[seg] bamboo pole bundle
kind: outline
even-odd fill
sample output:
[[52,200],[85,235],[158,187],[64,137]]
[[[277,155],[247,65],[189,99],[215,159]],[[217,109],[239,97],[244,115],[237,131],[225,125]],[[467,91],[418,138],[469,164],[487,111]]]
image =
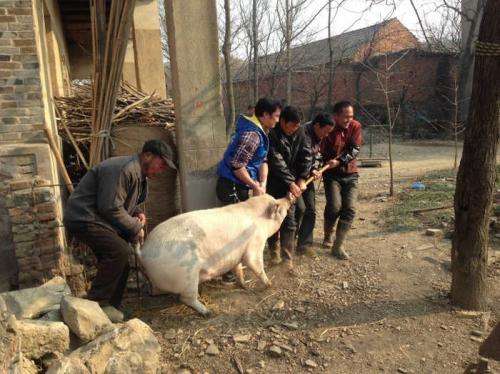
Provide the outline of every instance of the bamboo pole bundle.
[[91,0],[91,13],[94,67],[93,74],[92,130],[89,160],[92,167],[108,157],[110,153],[110,133],[112,119],[116,102],[117,93],[120,86],[124,59],[132,22],[135,0],[112,0],[109,15],[109,19],[106,23],[106,7],[105,0]]
[[[115,128],[123,124],[136,124],[147,127],[161,127],[173,132],[175,119],[174,105],[171,98],[163,99],[153,94],[147,95],[124,81],[118,93],[111,126]],[[73,85],[72,96],[56,97],[54,99],[57,114],[59,135],[77,151],[76,147],[87,150],[91,140],[92,126],[92,100],[93,95],[91,83],[81,83]]]

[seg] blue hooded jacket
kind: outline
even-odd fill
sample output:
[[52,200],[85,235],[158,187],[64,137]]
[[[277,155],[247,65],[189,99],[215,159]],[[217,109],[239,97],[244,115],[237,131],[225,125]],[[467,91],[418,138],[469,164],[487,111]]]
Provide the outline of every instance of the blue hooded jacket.
[[258,181],[259,175],[259,170],[262,164],[266,159],[269,146],[269,141],[268,137],[259,125],[256,117],[248,117],[241,115],[237,118],[236,127],[236,131],[231,140],[224,154],[223,158],[219,163],[217,172],[219,176],[230,180],[243,186],[247,186],[235,176],[231,163],[235,155],[242,134],[246,132],[256,132],[259,136],[260,142],[252,158],[246,166],[246,168],[250,176],[253,180]]

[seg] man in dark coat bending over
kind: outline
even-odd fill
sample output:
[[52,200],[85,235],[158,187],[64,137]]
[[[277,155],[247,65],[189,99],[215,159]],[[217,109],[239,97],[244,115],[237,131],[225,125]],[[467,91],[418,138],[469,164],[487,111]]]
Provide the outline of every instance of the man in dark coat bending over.
[[160,140],[149,140],[143,145],[142,152],[136,155],[110,158],[95,166],[87,172],[67,201],[64,214],[64,223],[67,230],[78,240],[89,246],[97,258],[98,270],[88,295],[89,299],[97,301],[103,306],[109,305],[116,308],[120,306],[127,281],[129,269],[128,256],[130,242],[143,242],[146,219],[145,215],[138,206],[145,201],[147,193],[147,180],[164,171],[169,167],[175,169],[173,149]]

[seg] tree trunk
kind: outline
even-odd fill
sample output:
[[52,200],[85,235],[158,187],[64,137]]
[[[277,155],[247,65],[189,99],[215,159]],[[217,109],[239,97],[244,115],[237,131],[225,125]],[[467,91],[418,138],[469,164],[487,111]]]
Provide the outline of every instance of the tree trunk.
[[410,0],[410,3],[414,11],[420,26],[421,30],[426,41],[427,47],[430,51],[432,47],[430,42],[429,40],[420,16],[416,6],[415,5],[413,0]]
[[458,103],[459,98],[458,83],[457,78],[455,72],[454,87],[454,97],[453,108],[454,112],[453,114],[454,118],[453,119],[454,141],[454,165],[453,170],[457,171],[458,163],[458,143],[459,121],[459,101]]
[[329,58],[329,71],[328,90],[326,110],[331,113],[333,106],[333,84],[334,77],[333,54],[333,44],[331,39],[332,37],[331,33],[332,21],[332,0],[329,0],[328,5],[328,36]]
[[[389,135],[388,140],[388,149],[390,172],[390,180],[389,195],[394,197],[394,180],[393,157],[392,150],[393,132],[394,122],[393,124],[391,104],[389,93],[389,70],[388,66],[387,55],[385,57],[385,69],[384,78],[383,89],[385,100],[387,115]],[[380,77],[379,80],[381,82]]]
[[259,47],[257,24],[257,0],[252,0],[252,35],[253,63],[253,104],[257,101],[259,96],[258,89],[258,45]]
[[[452,302],[465,309],[484,310],[487,305],[487,284],[486,280],[488,237],[488,221],[491,208],[495,177],[495,165],[498,140],[499,124],[498,120],[499,110],[498,103],[499,99],[498,80],[500,76],[500,59],[496,56],[484,56],[476,55],[470,109],[464,139],[463,153],[457,176],[457,183],[454,202],[455,210],[455,228],[452,246],[452,275],[451,294]],[[500,0],[488,0],[485,9],[479,32],[479,41],[500,44],[500,24],[497,19],[500,9]]]
[[231,66],[231,17],[230,0],[224,0],[225,20],[225,31],[223,49],[224,59],[225,63],[226,83],[226,90],[228,105],[228,113],[226,121],[226,134],[228,137],[231,133],[235,120],[235,106],[233,86]]
[[[467,119],[470,106],[470,92],[467,92],[467,85],[469,81],[469,77],[472,72],[472,66],[474,62],[473,47],[475,32],[478,22],[479,22],[484,10],[483,5],[485,0],[478,0],[476,8],[473,13],[470,20],[466,21],[470,23],[470,30],[462,47],[459,60],[459,88],[460,118],[463,122]],[[466,22],[465,21],[462,16],[462,22]]]
[[286,97],[287,105],[291,105],[292,101],[292,82],[291,59],[291,43],[292,33],[291,18],[292,8],[291,10],[292,3],[291,5],[292,0],[286,0],[286,7],[285,14],[286,12],[285,29],[285,42],[286,64]]

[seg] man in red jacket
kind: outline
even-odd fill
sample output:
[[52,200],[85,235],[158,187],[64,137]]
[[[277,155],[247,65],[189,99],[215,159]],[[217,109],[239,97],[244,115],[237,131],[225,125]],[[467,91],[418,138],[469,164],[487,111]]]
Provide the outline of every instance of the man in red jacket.
[[[353,119],[354,113],[352,104],[347,101],[342,101],[335,104],[333,109],[335,126],[333,130],[323,142],[321,149],[323,158],[330,167],[323,175],[326,203],[324,214],[324,239],[323,246],[332,247],[332,256],[346,261],[349,257],[343,248],[343,244],[350,228],[355,215],[355,206],[357,197],[358,173],[356,158],[359,153],[362,141],[361,124]],[[335,238],[332,246],[332,234],[338,219]]]

